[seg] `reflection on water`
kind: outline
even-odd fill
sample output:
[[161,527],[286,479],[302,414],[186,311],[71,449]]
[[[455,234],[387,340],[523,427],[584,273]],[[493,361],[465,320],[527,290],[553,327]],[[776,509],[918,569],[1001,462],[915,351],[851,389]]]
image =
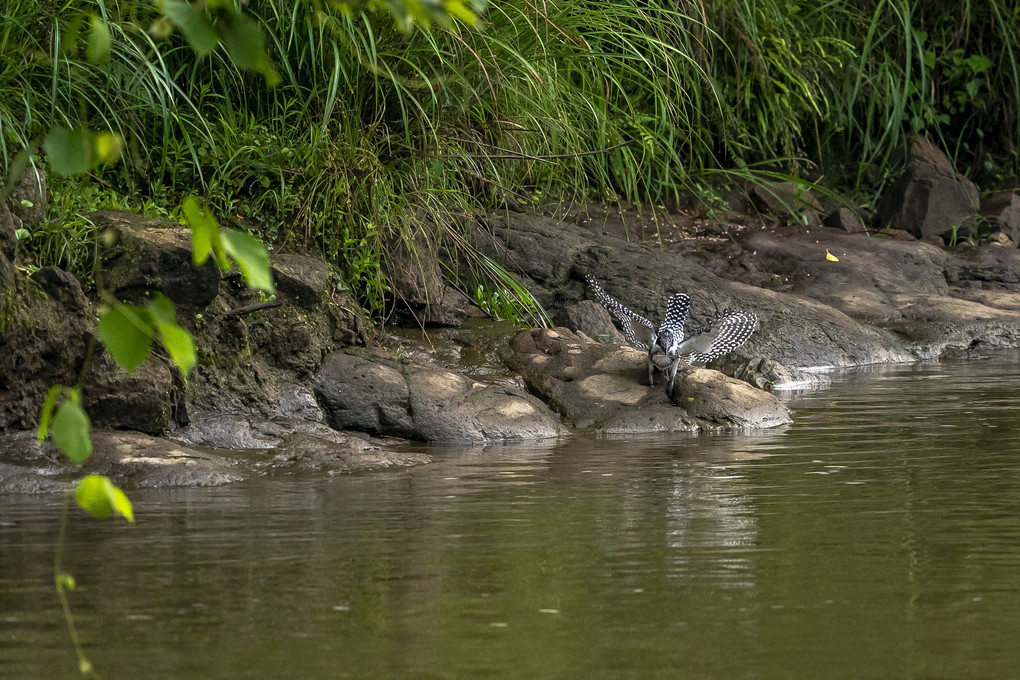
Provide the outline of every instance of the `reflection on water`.
[[[292,477],[218,488],[133,492],[139,524],[135,527],[73,515],[66,565],[81,584],[71,597],[87,650],[107,678],[1001,678],[1017,676],[1020,586],[1020,354],[983,361],[888,368],[839,374],[827,391],[790,395],[797,423],[783,430],[732,436],[574,440],[535,447],[499,447],[484,451],[437,449],[435,464],[406,471],[338,478]],[[0,497],[0,679],[73,677],[74,660],[50,581],[59,497]]]

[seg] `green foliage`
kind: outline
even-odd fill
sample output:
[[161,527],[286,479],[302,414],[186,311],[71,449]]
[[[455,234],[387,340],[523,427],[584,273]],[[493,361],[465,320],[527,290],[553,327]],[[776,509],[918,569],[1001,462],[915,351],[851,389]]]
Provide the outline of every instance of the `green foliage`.
[[250,287],[269,293],[275,292],[268,253],[260,241],[249,234],[234,230],[227,229],[221,231],[216,220],[208,210],[202,208],[192,196],[185,200],[182,208],[192,230],[193,264],[202,265],[211,254],[221,269],[229,269],[229,259],[233,259],[237,264],[245,281]]
[[[235,3],[165,0],[158,5],[75,0],[59,13],[41,0],[11,1],[0,38],[0,166],[50,130],[108,130],[123,141],[124,164],[97,166],[93,153],[72,153],[67,164],[101,174],[104,190],[170,214],[184,196],[195,194],[227,225],[276,245],[315,246],[344,271],[346,283],[373,313],[382,315],[391,297],[381,265],[392,242],[411,242],[420,223],[441,224],[448,262],[465,283],[474,277],[456,266],[471,244],[456,239],[463,215],[475,210],[569,198],[665,204],[690,194],[712,196],[705,188],[722,176],[764,182],[771,171],[794,175],[818,170],[831,185],[873,195],[887,182],[902,134],[916,130],[940,142],[963,169],[989,178],[1019,170],[1015,140],[1020,139],[1017,8],[1004,0],[959,4],[943,0],[879,0],[817,3],[810,0],[721,0],[711,3],[645,1],[546,3],[511,0],[493,5],[479,21],[480,5],[441,0],[337,3],[320,0],[268,0],[237,11]],[[45,252],[32,234],[41,262],[78,249],[47,235]],[[60,222],[80,223],[85,210],[66,205]],[[83,228],[76,231],[86,242],[94,234]],[[415,24],[432,30],[407,32]]]
[[91,456],[92,446],[89,434],[91,426],[90,421],[78,402],[77,392],[71,392],[74,396],[60,404],[52,420],[50,432],[54,445],[75,463],[81,464]]
[[176,323],[176,313],[172,302],[160,294],[143,307],[111,300],[101,313],[98,328],[99,337],[116,363],[126,371],[134,371],[147,357],[154,337],[158,337],[174,362],[186,376],[197,363],[195,348],[190,334]]
[[112,483],[110,479],[104,476],[96,475],[88,475],[77,482],[74,493],[75,499],[81,508],[98,518],[105,518],[115,514],[122,516],[129,522],[134,523],[133,506],[124,492]]

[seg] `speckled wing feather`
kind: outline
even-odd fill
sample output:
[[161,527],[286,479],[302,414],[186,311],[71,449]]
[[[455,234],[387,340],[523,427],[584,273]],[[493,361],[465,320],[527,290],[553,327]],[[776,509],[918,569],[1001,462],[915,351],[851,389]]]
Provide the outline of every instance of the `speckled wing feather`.
[[591,275],[587,275],[585,279],[596,298],[621,324],[621,329],[629,344],[638,349],[648,349],[648,343],[638,340],[632,323],[637,323],[646,327],[654,333],[654,325],[647,319],[629,309],[607,294]]
[[690,297],[681,293],[672,295],[669,300],[665,319],[659,330],[668,330],[682,338],[687,315],[691,305]]
[[701,329],[681,344],[680,355],[687,363],[705,363],[736,350],[748,340],[757,328],[757,317],[753,312],[732,311],[726,313],[709,327]]

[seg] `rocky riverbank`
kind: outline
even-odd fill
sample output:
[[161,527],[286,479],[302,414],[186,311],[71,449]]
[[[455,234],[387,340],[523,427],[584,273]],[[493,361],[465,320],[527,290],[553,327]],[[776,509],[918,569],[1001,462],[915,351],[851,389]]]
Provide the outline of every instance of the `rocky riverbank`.
[[[969,351],[1020,346],[1020,251],[1015,246],[1014,198],[1002,211],[1002,231],[982,243],[954,240],[959,224],[938,215],[939,201],[928,201],[929,212],[884,218],[917,231],[865,228],[863,216],[780,185],[731,211],[713,216],[615,211],[595,206],[537,214],[495,213],[479,219],[474,241],[482,252],[519,276],[560,327],[523,330],[483,318],[464,296],[443,287],[439,271],[392,279],[402,299],[429,306],[416,314],[429,321],[427,329],[373,329],[321,260],[299,254],[273,254],[276,298],[263,299],[211,266],[191,266],[189,234],[179,226],[112,211],[92,216],[114,242],[102,255],[104,284],[121,300],[140,301],[159,290],[176,304],[179,322],[195,335],[200,364],[186,379],[158,352],[131,375],[119,370],[95,342],[96,305],[68,273],[49,267],[30,272],[19,266],[15,231],[39,216],[0,211],[0,492],[58,489],[63,480],[81,473],[29,434],[50,384],[75,384],[84,372],[84,404],[94,423],[96,452],[84,470],[110,475],[126,486],[221,484],[260,475],[306,470],[345,473],[426,463],[430,457],[406,442],[483,444],[555,437],[574,432],[616,435],[773,427],[791,422],[791,415],[771,391],[825,384],[823,368],[957,356]],[[660,320],[669,294],[685,291],[693,300],[689,323],[699,326],[726,308],[752,310],[760,318],[758,333],[739,351],[708,368],[680,372],[675,407],[660,387],[648,388],[643,353],[627,348],[607,313],[585,290],[584,275],[599,277],[609,293],[649,319]],[[924,148],[915,152],[911,183],[897,187],[907,208],[917,211],[920,191],[944,198],[935,181],[961,183],[963,178],[932,169]]]

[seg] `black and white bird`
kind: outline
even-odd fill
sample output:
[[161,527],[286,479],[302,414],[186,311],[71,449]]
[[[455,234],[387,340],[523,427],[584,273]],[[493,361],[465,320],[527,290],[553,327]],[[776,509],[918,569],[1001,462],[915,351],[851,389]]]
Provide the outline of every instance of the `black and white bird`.
[[[584,278],[598,301],[620,322],[624,334],[629,344],[636,348],[648,351],[648,368],[649,384],[654,386],[654,372],[657,368],[663,373],[667,383],[667,393],[672,400],[675,377],[681,361],[687,364],[702,364],[736,350],[746,342],[757,328],[757,317],[753,312],[735,311],[726,311],[709,324],[685,334],[686,318],[691,305],[690,299],[685,293],[674,294],[669,298],[665,319],[657,329],[651,321],[629,309],[607,294],[590,274]],[[639,340],[635,332],[634,323],[648,328],[650,333],[649,343]]]

